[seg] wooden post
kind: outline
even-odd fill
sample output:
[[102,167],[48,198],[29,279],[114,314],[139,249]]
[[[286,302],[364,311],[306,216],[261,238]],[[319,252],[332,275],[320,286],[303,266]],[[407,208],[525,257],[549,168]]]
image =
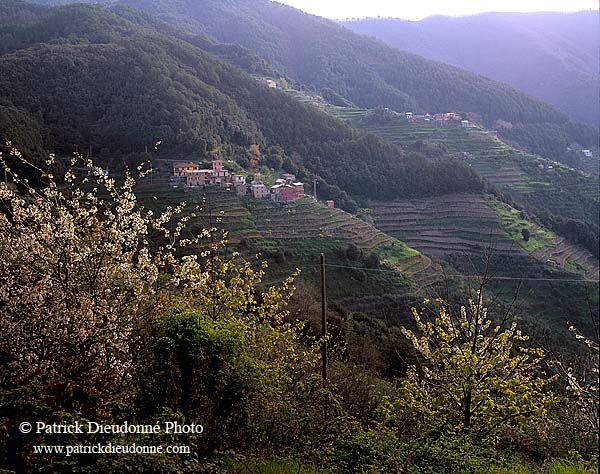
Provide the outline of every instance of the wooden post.
[[[326,289],[325,266],[325,257],[323,253],[320,256],[321,282],[321,288],[322,310],[322,335],[324,339],[327,335],[327,330],[326,307],[327,306],[326,299]],[[327,344],[325,339],[322,344],[322,374],[323,384],[326,385],[327,373]]]

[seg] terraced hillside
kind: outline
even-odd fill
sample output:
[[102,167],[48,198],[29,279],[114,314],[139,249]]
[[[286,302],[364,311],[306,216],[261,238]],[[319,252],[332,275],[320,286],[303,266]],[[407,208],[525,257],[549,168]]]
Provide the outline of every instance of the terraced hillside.
[[579,274],[588,279],[598,280],[598,260],[587,250],[569,243],[548,230],[532,222],[521,212],[504,203],[487,196],[477,195],[450,195],[442,197],[426,199],[397,201],[393,203],[376,203],[371,211],[375,226],[427,255],[442,258],[450,256],[479,257],[491,249],[494,254],[518,257],[532,257],[551,268],[560,268],[566,271]]
[[197,232],[201,229],[218,229],[218,234],[225,230],[228,235],[228,240],[232,243],[239,243],[242,239],[257,238],[262,238],[251,218],[249,210],[244,206],[242,200],[232,192],[224,191],[206,191],[198,189],[192,189],[188,192],[178,189],[171,189],[165,185],[142,185],[137,187],[136,194],[143,205],[155,212],[160,212],[168,206],[174,207],[185,200],[187,204],[185,213],[194,213],[195,217],[188,222],[188,228],[193,232]]
[[421,279],[419,274],[430,268],[431,260],[400,241],[383,232],[372,225],[349,214],[339,209],[328,208],[310,199],[306,199],[301,201],[283,206],[273,206],[273,204],[259,201],[248,201],[256,227],[264,239],[273,240],[290,241],[324,239],[331,239],[355,244],[364,251],[375,251],[387,265],[398,270],[404,275],[413,279],[422,286],[426,283],[426,279]]
[[513,148],[496,137],[494,133],[480,127],[464,128],[456,121],[442,123],[419,121],[409,122],[401,115],[390,112],[381,117],[379,111],[329,106],[326,111],[341,119],[348,120],[355,126],[366,129],[379,136],[406,149],[425,147],[438,147],[446,155],[462,160],[505,193],[517,201],[528,203],[536,208],[545,208],[558,216],[591,222],[598,226],[599,220],[597,209],[600,203],[599,181],[596,175],[583,173],[553,161]]
[[409,279],[416,279],[419,284],[418,274],[428,269],[432,262],[429,258],[366,222],[339,209],[329,208],[308,198],[294,203],[280,204],[248,197],[239,197],[229,191],[213,189],[205,190],[193,189],[188,192],[159,185],[138,185],[137,194],[142,205],[158,213],[168,206],[175,206],[183,201],[187,202],[186,212],[192,212],[196,215],[188,222],[188,228],[193,232],[213,228],[218,229],[217,236],[223,231],[227,232],[229,243],[248,245],[268,250],[298,248],[301,259],[317,259],[319,253],[353,244],[364,253],[375,253],[383,264],[395,269]]
[[274,239],[295,240],[299,239],[330,238],[351,241],[361,248],[372,249],[380,245],[393,241],[394,239],[367,223],[339,209],[329,208],[317,203],[311,199],[305,199],[298,202],[284,205],[279,205],[263,201],[248,201],[247,205],[252,212],[252,217],[256,226],[263,238]]
[[523,253],[522,249],[503,229],[495,212],[488,205],[483,196],[477,195],[451,195],[438,198],[398,201],[391,203],[378,203],[373,208],[372,214],[376,227],[396,237],[411,246],[431,256],[443,257],[450,254],[482,255],[486,248],[492,248],[495,252],[508,253]]

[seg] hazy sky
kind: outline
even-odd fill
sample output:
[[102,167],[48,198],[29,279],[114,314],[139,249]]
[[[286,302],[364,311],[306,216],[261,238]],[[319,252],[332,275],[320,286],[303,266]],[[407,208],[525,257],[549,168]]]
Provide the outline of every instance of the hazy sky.
[[509,11],[516,12],[539,11],[575,11],[591,9],[598,10],[598,0],[276,0],[283,3],[290,5],[309,13],[329,18],[338,19],[357,17],[393,17],[412,20],[418,20],[435,14],[450,15],[466,15],[492,11]]

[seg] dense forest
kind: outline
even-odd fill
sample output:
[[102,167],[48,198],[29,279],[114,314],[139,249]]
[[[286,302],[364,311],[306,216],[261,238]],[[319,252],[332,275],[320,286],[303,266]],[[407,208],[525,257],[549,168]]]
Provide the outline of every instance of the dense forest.
[[[263,87],[251,78],[188,42],[165,36],[137,25],[102,8],[82,5],[51,9],[9,2],[0,6],[5,11],[0,27],[0,36],[7,39],[0,47],[2,99],[11,113],[4,117],[2,135],[20,145],[42,147],[64,154],[91,147],[99,158],[114,161],[130,154],[143,152],[161,140],[156,154],[173,158],[205,157],[216,151],[249,167],[248,146],[255,144],[266,151],[273,146],[284,147],[283,163],[291,170],[309,173],[355,196],[390,198],[482,189],[483,185],[478,177],[464,165],[408,153],[366,133],[357,131],[279,92]],[[14,119],[28,128],[12,135],[17,128]],[[215,50],[211,42],[205,47]],[[350,210],[355,206],[347,199]]]
[[433,16],[419,21],[410,21],[387,18],[358,19],[341,23],[355,32],[377,38],[396,48],[459,67],[511,85],[558,108],[575,120],[597,126],[600,109],[597,98],[600,92],[599,83],[599,56],[598,11],[582,11],[575,13],[491,13],[462,17]]
[[434,62],[412,54],[400,51],[375,40],[360,36],[332,22],[303,13],[290,7],[266,0],[254,1],[238,0],[225,2],[213,1],[126,0],[124,4],[150,12],[190,33],[207,35],[219,42],[239,44],[248,48],[270,62],[294,80],[323,92],[327,89],[357,105],[367,107],[386,106],[402,112],[407,111],[434,113],[452,111],[476,113],[490,126],[496,119],[514,123],[552,123],[563,125],[568,123],[568,117],[552,107],[515,90],[508,86],[445,64]]

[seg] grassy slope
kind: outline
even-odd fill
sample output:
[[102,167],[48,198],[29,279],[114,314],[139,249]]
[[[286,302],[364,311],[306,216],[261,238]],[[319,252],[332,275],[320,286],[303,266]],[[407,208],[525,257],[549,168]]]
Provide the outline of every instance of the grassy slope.
[[179,189],[172,189],[164,182],[151,184],[146,182],[138,184],[137,195],[143,205],[157,212],[169,205],[173,206],[182,201],[188,202],[188,212],[194,211],[196,216],[189,221],[188,228],[195,233],[203,228],[215,228],[226,231],[228,235],[229,249],[240,250],[249,260],[269,260],[268,280],[272,282],[279,281],[290,275],[299,267],[303,277],[316,287],[319,281],[319,254],[324,253],[329,264],[364,268],[364,260],[350,261],[346,259],[346,249],[350,243],[356,244],[364,258],[375,252],[381,263],[377,270],[367,272],[346,268],[328,267],[328,289],[331,300],[345,300],[347,307],[364,299],[385,295],[412,298],[420,287],[418,273],[427,269],[432,263],[427,257],[398,240],[380,231],[370,224],[339,209],[331,209],[308,198],[295,203],[279,204],[247,197],[237,197],[234,193],[217,189],[193,189],[187,193]]

